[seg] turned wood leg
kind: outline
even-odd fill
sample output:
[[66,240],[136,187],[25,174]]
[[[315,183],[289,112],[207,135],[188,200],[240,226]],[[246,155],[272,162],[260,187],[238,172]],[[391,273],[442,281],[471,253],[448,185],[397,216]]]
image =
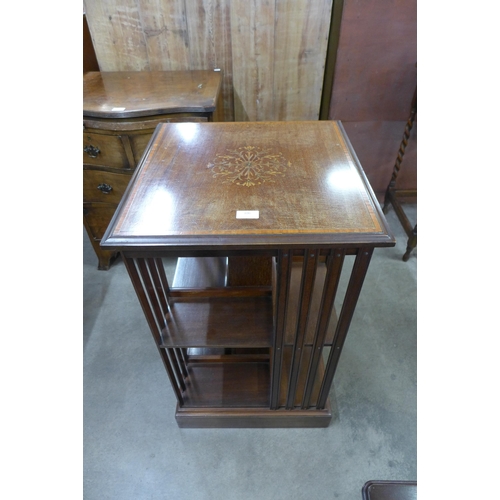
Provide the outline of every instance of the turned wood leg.
[[417,225],[414,226],[411,236],[409,237],[406,251],[403,257],[403,261],[408,261],[410,254],[417,244]]
[[395,182],[391,182],[387,188],[385,193],[384,202],[382,210],[384,214],[387,214],[390,207],[391,201],[390,194],[390,190],[395,188]]

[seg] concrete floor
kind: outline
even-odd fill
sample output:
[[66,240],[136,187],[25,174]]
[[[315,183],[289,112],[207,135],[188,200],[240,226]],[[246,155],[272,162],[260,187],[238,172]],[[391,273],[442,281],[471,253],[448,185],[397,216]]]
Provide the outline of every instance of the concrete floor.
[[[396,248],[376,249],[331,389],[334,417],[329,427],[324,429],[179,429],[174,418],[176,400],[122,261],[118,259],[109,271],[98,271],[96,258],[85,233],[83,240],[84,332],[83,380],[84,384],[84,499],[92,500],[194,499],[198,500],[361,499],[362,484],[371,479],[417,480],[417,290],[417,248],[406,263],[401,260],[406,247],[406,236],[392,209],[386,217],[397,239]],[[407,212],[412,222],[416,222],[416,205],[407,205]]]

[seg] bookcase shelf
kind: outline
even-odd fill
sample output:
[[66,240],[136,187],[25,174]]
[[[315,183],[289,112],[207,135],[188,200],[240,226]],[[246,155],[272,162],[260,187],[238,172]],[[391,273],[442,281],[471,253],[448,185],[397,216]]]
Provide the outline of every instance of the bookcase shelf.
[[183,393],[184,407],[189,408],[196,407],[217,408],[232,407],[260,407],[265,408],[269,407],[270,387],[270,377],[269,362],[256,361],[252,362],[234,362],[229,361],[220,363],[192,363],[188,369],[189,374],[185,392]]
[[272,347],[273,318],[271,297],[217,297],[180,300],[174,300],[170,307],[170,313],[166,320],[166,325],[162,332],[162,347]]

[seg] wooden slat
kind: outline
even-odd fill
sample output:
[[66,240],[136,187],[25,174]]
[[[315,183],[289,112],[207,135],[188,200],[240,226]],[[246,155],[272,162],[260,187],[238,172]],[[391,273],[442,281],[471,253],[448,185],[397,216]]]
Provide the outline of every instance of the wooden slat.
[[168,302],[168,298],[170,294],[170,290],[169,286],[168,281],[162,259],[160,258],[155,258],[157,269],[158,267],[158,272],[163,290],[167,298],[167,302]]
[[177,302],[182,301],[187,301],[198,298],[235,297],[253,297],[272,296],[272,287],[256,287],[250,286],[248,287],[240,286],[238,287],[208,288],[172,288],[169,295]]
[[[189,364],[198,363],[225,363],[229,362],[234,363],[265,362],[269,362],[269,353],[265,354],[255,354],[251,353],[249,354],[240,354],[206,355],[192,356],[189,360]],[[249,351],[254,351],[251,349],[245,349]]]
[[285,332],[285,327],[288,305],[288,292],[290,285],[293,259],[290,250],[279,251],[275,272],[275,279],[276,283],[275,287],[276,291],[274,298],[273,308],[276,317],[274,329],[274,344],[271,383],[271,409],[276,410],[279,405],[280,390],[282,369]]
[[323,292],[319,309],[321,312],[317,318],[315,335],[306,380],[306,386],[302,402],[302,409],[310,407],[312,391],[321,359],[321,356],[326,338],[331,315],[338,286],[345,254],[345,250],[332,250],[327,259],[327,273],[324,282]]
[[162,282],[160,276],[159,271],[157,268],[157,264],[160,264],[161,268],[163,268],[163,264],[161,263],[161,259],[148,258],[146,260],[156,292],[156,294],[160,304],[163,318],[168,314],[168,298]]
[[299,303],[299,312],[297,320],[295,340],[292,353],[291,368],[287,396],[286,408],[289,409],[293,408],[296,394],[298,380],[303,354],[306,331],[313,294],[313,288],[319,255],[319,248],[305,251]]
[[158,299],[155,292],[156,292],[153,282],[149,274],[145,259],[136,259],[136,262],[146,295],[149,301],[152,310],[155,316],[156,321],[159,329],[161,330],[165,325],[166,320],[165,315],[162,310]]
[[174,370],[171,356],[169,356],[167,350],[160,348],[161,336],[151,308],[144,288],[141,281],[134,259],[127,257],[124,253],[123,257],[126,267],[147,321],[156,345],[177,399],[180,406],[184,405],[184,400],[181,392],[184,388],[177,380]]
[[[293,403],[289,409],[295,412],[301,409],[301,404],[304,399],[304,392],[307,386],[308,376],[308,363],[311,358],[312,352],[312,348],[305,345],[303,355],[305,363],[301,363],[299,372],[296,392]],[[284,350],[283,365],[283,374],[281,382],[281,386],[279,408],[285,408],[287,403],[286,399],[289,382],[289,377],[291,365],[292,351],[292,347],[285,346]],[[312,381],[312,388],[310,398],[311,406],[315,406],[324,374],[324,366],[323,359],[320,357],[317,371]]]
[[[166,318],[169,313],[168,297],[168,285],[162,260],[159,258],[147,258],[146,261],[155,290],[157,299],[161,308],[162,318]],[[186,363],[181,349],[177,348],[172,350],[183,378],[186,378],[188,375]],[[182,379],[181,387],[184,382]],[[167,287],[164,287],[165,283]]]
[[318,120],[320,108],[332,5],[332,0],[296,0],[292,2],[276,1],[276,25],[274,41],[274,119],[279,120]]
[[[136,262],[147,299],[156,319],[157,324],[160,329],[166,324],[166,318],[163,312],[158,293],[159,291],[162,295],[162,290],[158,291],[156,286],[160,281],[155,267],[149,267],[147,260],[139,258]],[[166,351],[175,374],[177,378],[178,384],[181,390],[185,390],[184,375],[183,375],[178,353],[174,350],[167,349]],[[154,264],[154,259],[149,259]]]
[[334,340],[328,359],[322,384],[318,398],[317,408],[321,409],[325,407],[329,392],[340,356],[345,339],[351,322],[373,252],[373,248],[360,248],[356,257],[339,317]]
[[187,364],[185,361],[183,354],[182,349],[177,348],[172,350],[174,353],[179,367],[181,371],[183,377],[186,378],[188,377]]
[[[285,345],[293,345],[297,320],[299,297],[302,269],[302,257],[298,257],[293,263],[289,293],[289,305],[286,324]],[[310,315],[311,319],[307,324],[305,342],[306,345],[312,345],[315,337],[316,324],[315,320],[320,313],[321,300],[323,291],[323,287],[326,277],[326,266],[324,262],[319,262],[315,277]],[[332,344],[337,318],[335,310],[332,310],[330,321],[328,325],[327,336],[324,341],[328,344]]]

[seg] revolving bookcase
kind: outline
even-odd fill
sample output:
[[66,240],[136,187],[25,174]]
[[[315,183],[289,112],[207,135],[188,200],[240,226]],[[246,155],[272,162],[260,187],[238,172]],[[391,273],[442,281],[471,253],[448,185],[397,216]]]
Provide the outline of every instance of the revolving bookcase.
[[[121,253],[177,399],[176,417],[179,427],[326,427],[332,419],[329,391],[374,248],[392,246],[396,243],[340,122],[319,121],[313,122],[203,123],[159,124],[100,245]],[[178,258],[175,275],[169,284],[163,262],[168,257]]]

